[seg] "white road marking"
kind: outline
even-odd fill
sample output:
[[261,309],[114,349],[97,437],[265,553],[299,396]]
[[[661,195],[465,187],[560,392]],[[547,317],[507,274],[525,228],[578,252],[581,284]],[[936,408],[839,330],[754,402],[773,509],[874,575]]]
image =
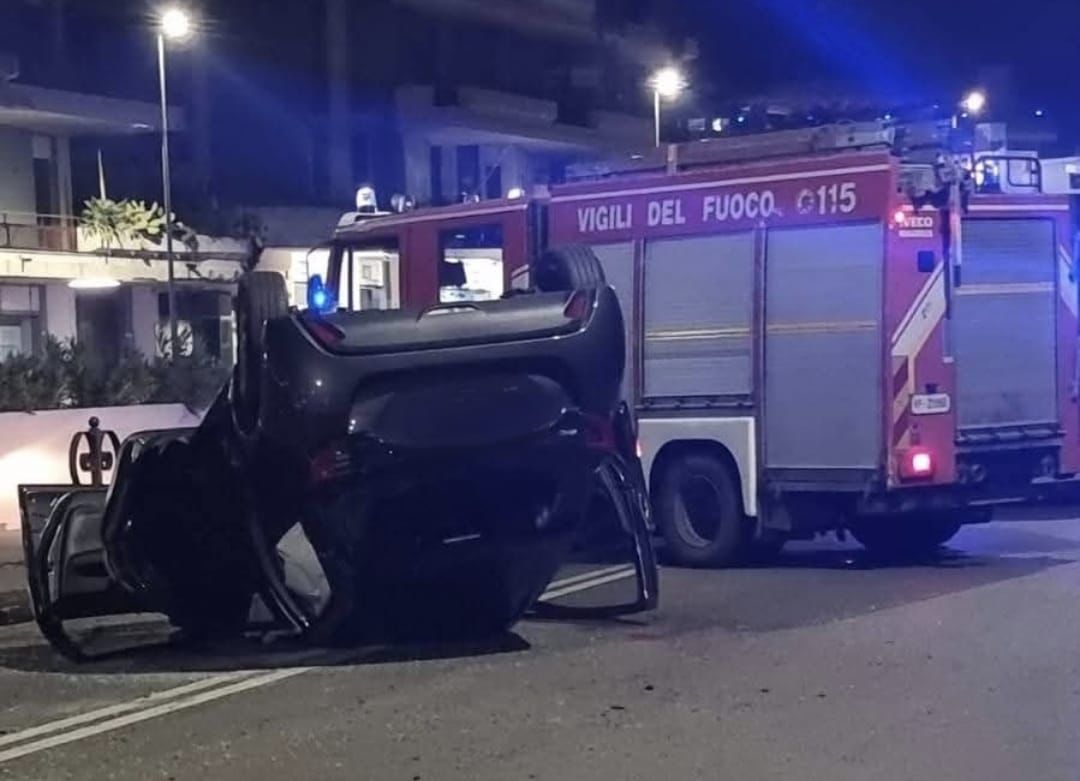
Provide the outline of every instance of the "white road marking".
[[157,692],[137,699],[36,726],[0,737],[0,747],[23,742],[33,738],[122,714],[131,711],[154,706],[162,702],[198,692],[250,676],[252,672],[239,672],[210,677],[170,689]]
[[0,753],[0,764],[35,753],[109,732],[163,715],[183,710],[246,691],[265,686],[308,672],[315,668],[306,667],[279,670],[248,678],[235,683],[199,693],[195,695],[123,715],[111,719],[32,742]]
[[568,586],[554,589],[550,588],[540,597],[540,601],[548,601],[620,580],[636,576],[636,571],[634,567],[628,566],[617,571]]
[[[260,674],[249,670],[217,675],[121,703],[39,725],[0,737],[0,747],[14,746],[0,752],[0,765],[33,754],[89,738],[145,721],[282,681],[310,671],[315,667],[295,667]],[[552,582],[540,599],[550,600],[635,576],[637,570],[631,565],[618,565],[584,573]]]
[[551,582],[547,587],[547,591],[551,591],[580,582],[597,578],[616,572],[624,571],[626,567],[631,565],[624,564],[597,570],[592,570],[573,576]]

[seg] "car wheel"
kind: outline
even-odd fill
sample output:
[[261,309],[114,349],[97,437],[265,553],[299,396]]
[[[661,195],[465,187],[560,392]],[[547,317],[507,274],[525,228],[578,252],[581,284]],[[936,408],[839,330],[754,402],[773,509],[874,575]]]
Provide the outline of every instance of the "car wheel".
[[288,302],[284,278],[276,272],[249,272],[240,278],[235,304],[237,331],[237,358],[234,372],[232,401],[237,422],[242,431],[249,432],[254,429],[258,419],[260,399],[260,388],[263,357],[265,350],[265,326],[268,320],[283,316],[288,313]]
[[737,482],[728,466],[719,459],[706,454],[688,454],[672,464],[662,479],[656,500],[657,523],[669,554],[676,563],[686,566],[727,566],[739,562],[746,550],[748,525],[743,514]]
[[552,292],[599,288],[607,285],[603,269],[593,250],[584,246],[568,246],[546,250],[535,263],[532,272],[534,286],[542,292]]
[[931,553],[949,541],[961,529],[962,521],[945,516],[925,516],[901,517],[883,518],[863,521],[854,525],[851,529],[852,534],[858,542],[874,554],[895,557],[922,555]]

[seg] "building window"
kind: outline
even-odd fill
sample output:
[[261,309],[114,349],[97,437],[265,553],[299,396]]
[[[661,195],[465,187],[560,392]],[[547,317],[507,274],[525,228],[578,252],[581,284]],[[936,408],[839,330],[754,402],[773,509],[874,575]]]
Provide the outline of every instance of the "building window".
[[121,289],[111,289],[78,291],[75,298],[77,341],[85,350],[86,360],[95,370],[106,371],[116,366],[120,359],[123,348],[127,311],[126,300]]
[[41,305],[42,295],[40,286],[24,285],[0,285],[0,360],[22,353],[33,354],[40,350],[42,338],[41,322]]
[[444,202],[443,163],[443,151],[441,146],[433,145],[430,150],[429,167],[430,165],[430,179],[431,199],[433,204],[440,204]]
[[[227,292],[208,289],[177,291],[178,327],[181,354],[207,357],[226,365],[231,365],[234,359],[231,296]],[[158,297],[158,321],[155,325],[155,338],[159,355],[168,355],[171,351],[169,343],[170,336],[168,294],[160,293]]]
[[503,198],[502,171],[501,165],[486,166],[484,171],[485,191],[485,197],[489,199]]
[[457,153],[458,193],[462,200],[481,196],[480,177],[480,162],[479,147],[474,145],[457,146]]

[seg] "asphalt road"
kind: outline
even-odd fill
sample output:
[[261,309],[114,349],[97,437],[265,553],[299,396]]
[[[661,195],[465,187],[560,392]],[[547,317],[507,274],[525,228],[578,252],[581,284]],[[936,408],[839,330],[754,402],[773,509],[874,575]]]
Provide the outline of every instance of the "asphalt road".
[[943,557],[914,564],[884,566],[837,542],[798,546],[770,567],[729,571],[664,570],[661,610],[647,617],[608,623],[523,622],[513,634],[483,646],[279,654],[244,645],[199,654],[167,650],[124,655],[76,668],[53,657],[29,625],[0,629],[0,779],[262,779],[432,779],[860,779],[1074,779],[1080,762],[1080,519],[967,528]]

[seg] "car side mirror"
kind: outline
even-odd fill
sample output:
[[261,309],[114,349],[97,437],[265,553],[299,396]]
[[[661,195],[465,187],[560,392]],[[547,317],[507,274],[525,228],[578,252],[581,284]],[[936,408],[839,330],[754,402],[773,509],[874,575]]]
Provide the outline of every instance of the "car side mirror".
[[936,266],[936,257],[934,251],[919,251],[917,254],[917,268],[920,273],[932,273]]

